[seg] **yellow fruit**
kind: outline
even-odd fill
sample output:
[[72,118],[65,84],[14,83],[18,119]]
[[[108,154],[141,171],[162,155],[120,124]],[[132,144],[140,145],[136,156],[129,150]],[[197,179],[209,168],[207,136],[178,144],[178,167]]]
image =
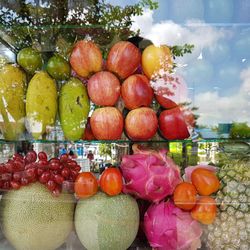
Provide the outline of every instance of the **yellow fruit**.
[[26,79],[25,73],[19,69],[19,68],[9,64],[7,64],[0,69],[0,128],[3,135],[6,140],[17,140],[22,133],[24,132],[25,128],[24,124],[25,114],[25,105],[24,101],[25,97]]
[[39,139],[46,131],[49,127],[54,125],[57,111],[57,91],[55,82],[46,72],[40,71],[34,75],[29,84],[27,92],[26,101],[26,107],[27,121],[26,125],[27,129],[32,135],[34,139]]
[[148,78],[150,79],[154,78],[158,76],[162,76],[165,72],[169,72],[172,68],[173,65],[171,52],[169,48],[165,45],[158,46],[152,45],[150,45],[143,51],[142,56],[142,65],[143,71]]

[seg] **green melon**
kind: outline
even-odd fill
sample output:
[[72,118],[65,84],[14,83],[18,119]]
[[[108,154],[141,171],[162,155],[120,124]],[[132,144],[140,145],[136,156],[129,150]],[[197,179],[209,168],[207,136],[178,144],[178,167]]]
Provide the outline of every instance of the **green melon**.
[[75,226],[77,234],[82,244],[89,250],[125,250],[131,245],[135,238],[139,227],[139,210],[136,201],[131,196],[123,194],[110,197],[103,193],[100,192],[90,198],[79,200],[75,213]]
[[64,193],[57,197],[53,197],[50,191],[48,191],[46,187],[38,183],[36,183],[17,190],[10,191],[3,195],[0,205],[0,216],[2,229],[5,236],[14,247],[18,250],[53,250],[63,244],[73,227],[74,205],[75,207],[73,196],[69,194]]

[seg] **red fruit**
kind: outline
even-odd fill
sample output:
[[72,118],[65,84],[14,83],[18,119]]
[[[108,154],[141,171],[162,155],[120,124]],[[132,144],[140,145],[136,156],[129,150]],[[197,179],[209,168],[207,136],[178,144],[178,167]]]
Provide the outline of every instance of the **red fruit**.
[[170,109],[175,107],[181,103],[183,103],[187,101],[188,93],[188,89],[186,84],[183,80],[178,77],[175,77],[171,75],[164,75],[163,77],[159,78],[158,77],[155,81],[151,81],[152,87],[154,90],[156,99],[161,106],[167,109]]
[[15,181],[20,181],[21,177],[22,177],[22,173],[20,172],[16,172],[14,173],[13,174],[12,179]]
[[79,165],[75,166],[74,169],[75,171],[80,172],[81,168]]
[[60,156],[60,162],[67,162],[68,158],[68,155],[66,154],[64,154]]
[[60,195],[61,191],[61,190],[60,186],[57,185],[52,192],[53,196],[58,197]]
[[50,162],[49,164],[49,168],[52,170],[56,170],[60,169],[60,163],[58,162]]
[[154,111],[150,108],[146,108],[142,107],[144,108],[133,109],[135,110],[130,111],[126,117],[125,122],[125,129],[127,134],[130,139],[135,140],[148,140],[150,139],[156,134],[158,125],[157,117]]
[[90,117],[89,119],[88,117],[87,122],[85,129],[84,134],[82,139],[85,140],[96,140],[96,139],[92,131],[90,124]]
[[78,175],[78,171],[73,170],[72,169],[70,174],[73,180],[74,182],[75,180]]
[[77,196],[77,197],[82,198],[87,198],[92,196],[97,193],[98,189],[98,183],[96,177],[90,172],[83,172],[78,175],[74,185],[74,189]]
[[28,185],[29,181],[26,177],[22,177],[20,183],[21,181],[21,185],[24,186]]
[[30,151],[26,154],[25,159],[26,162],[29,163],[35,162],[37,159],[37,155],[35,151],[33,150],[31,151]]
[[39,168],[37,168],[36,171],[37,175],[40,176],[43,174],[44,170],[45,169]]
[[36,169],[34,168],[30,168],[26,170],[25,169],[26,177],[27,177],[31,179],[35,177],[36,175]]
[[95,137],[99,140],[116,140],[121,138],[121,135],[123,131],[124,122],[123,121],[123,117],[121,113],[117,108],[111,107],[106,107],[102,108],[99,108],[94,111],[90,119],[90,122],[93,133]]
[[47,188],[51,191],[52,191],[56,188],[56,184],[53,180],[49,180],[46,184]]
[[100,178],[99,183],[102,190],[102,191],[111,196],[117,195],[121,193],[123,184],[122,175],[118,168],[108,168],[106,169],[105,169]]
[[121,90],[121,95],[124,102],[126,108],[131,110],[136,108],[143,107],[147,107],[151,104],[154,94],[149,82],[149,81],[146,76],[138,74],[129,77],[123,82]]
[[117,102],[120,95],[120,83],[117,77],[113,74],[107,71],[103,71],[95,74],[89,79],[87,86],[89,96],[92,102],[100,106],[113,106]]
[[139,66],[141,62],[141,54],[139,50],[135,45],[130,42],[126,41],[120,41],[113,46],[109,52],[107,60],[107,69],[112,72],[116,74],[122,79],[124,79],[131,75],[136,71]]
[[16,190],[20,188],[21,186],[19,182],[15,181],[11,181],[10,184],[11,188],[15,189]]
[[38,164],[41,168],[45,168],[48,167],[49,164],[47,160],[40,160],[39,159]]
[[67,166],[70,168],[73,168],[77,166],[77,162],[71,160],[67,162]]
[[73,49],[72,53],[70,57],[70,62],[71,66],[73,69],[79,76],[84,77],[89,77],[90,75],[91,74],[102,70],[102,54],[99,48],[92,41],[82,40],[76,43]]
[[[49,163],[55,162],[60,163],[60,160],[57,158],[51,158],[49,161]],[[66,155],[65,153],[66,157],[68,156]]]
[[61,172],[61,175],[65,178],[67,178],[70,174],[70,170],[66,167],[64,167]]
[[62,184],[64,180],[64,178],[60,175],[58,174],[54,176],[54,179],[57,184]]
[[21,154],[17,153],[15,153],[12,158],[13,158],[14,162],[16,160],[23,160],[23,156]]
[[170,140],[174,140],[178,139],[179,140],[188,138],[190,136],[186,122],[183,114],[179,107],[174,108],[169,110],[165,110],[160,114],[159,119],[159,128],[162,134],[166,139]]
[[7,171],[7,172],[11,173],[14,172],[14,164],[12,163],[7,163],[6,162],[5,167]]
[[10,188],[10,182],[8,181],[4,181],[2,185],[2,189],[7,190],[11,189]]
[[4,181],[10,181],[12,178],[12,174],[10,173],[4,173],[1,175],[1,179]]
[[47,171],[43,173],[39,178],[39,182],[44,184],[45,183],[49,181],[47,180],[49,180],[51,176],[50,172]]
[[7,171],[7,170],[4,164],[0,164],[0,174],[8,172]]
[[15,171],[21,171],[25,169],[25,163],[21,161],[18,159],[17,158],[14,162],[14,167]]
[[39,152],[38,155],[38,159],[41,160],[47,161],[47,154],[44,152]]

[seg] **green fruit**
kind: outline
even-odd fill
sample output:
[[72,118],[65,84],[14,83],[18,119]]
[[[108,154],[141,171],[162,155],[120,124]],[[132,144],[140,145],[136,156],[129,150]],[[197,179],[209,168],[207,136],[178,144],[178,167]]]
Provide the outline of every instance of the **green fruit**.
[[24,132],[25,128],[24,124],[25,114],[25,105],[24,101],[25,97],[26,77],[24,73],[17,67],[7,64],[0,69],[0,114],[2,119],[0,119],[0,129],[3,135],[6,140],[17,140],[22,133]]
[[24,70],[31,74],[32,74],[36,73],[34,72],[41,69],[43,63],[41,55],[38,51],[34,49],[29,47],[30,48],[25,48],[20,51],[19,52],[17,55],[17,60],[18,64],[24,68]]
[[54,79],[59,80],[65,80],[69,78],[70,76],[70,67],[68,62],[62,57],[58,55],[55,55],[49,59],[47,66],[47,70],[48,72]]
[[64,243],[67,237],[73,228],[74,205],[75,207],[73,196],[69,194],[63,193],[58,197],[53,197],[50,191],[43,185],[39,183],[35,183],[17,190],[9,191],[3,195],[0,205],[0,216],[2,229],[5,236],[12,245],[18,250],[54,250]]
[[75,226],[77,234],[82,244],[89,250],[126,250],[132,243],[136,237],[139,225],[139,210],[135,199],[128,195],[122,194],[115,196],[108,196],[105,194],[100,192],[95,195],[87,199],[79,200],[75,212]]
[[62,129],[66,138],[70,140],[77,140],[81,139],[84,133],[85,129],[90,108],[89,100],[86,88],[81,81],[76,78],[71,78],[66,84],[62,86],[60,93],[59,100],[59,112]]
[[32,135],[35,139],[39,139],[46,131],[49,127],[54,125],[57,111],[57,93],[56,84],[54,80],[45,72],[42,71],[35,74],[31,80],[28,87],[26,99],[26,107],[27,121],[26,125],[27,129]]

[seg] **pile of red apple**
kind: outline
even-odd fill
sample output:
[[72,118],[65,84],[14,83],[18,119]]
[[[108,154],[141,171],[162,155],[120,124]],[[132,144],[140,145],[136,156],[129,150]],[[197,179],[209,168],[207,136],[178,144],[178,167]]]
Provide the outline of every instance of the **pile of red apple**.
[[18,189],[21,187],[37,181],[44,185],[51,191],[54,196],[58,196],[61,192],[63,187],[64,188],[69,191],[73,192],[74,181],[75,181],[81,168],[75,161],[65,154],[58,158],[51,158],[49,161],[45,152],[39,152],[38,155],[32,150],[27,153],[24,157],[17,153],[13,155],[12,159],[10,159],[5,163],[0,164],[0,189],[7,190],[14,189]]
[[[106,62],[103,58],[101,51],[97,45],[91,41],[81,40],[76,43],[70,57],[70,64],[77,75],[81,78],[87,79],[87,87],[89,98],[95,105],[100,107],[94,110],[87,126],[84,139],[113,140],[120,139],[124,129],[126,134],[132,141],[149,140],[154,137],[158,130],[164,138],[169,140],[180,139],[184,139],[190,136],[188,128],[193,126],[194,120],[192,113],[184,110],[177,101],[176,94],[182,87],[178,79],[172,76],[171,72],[173,68],[173,60],[170,49],[166,45],[158,46],[150,45],[141,52],[133,43],[126,41],[121,41],[112,46],[108,54]],[[151,107],[154,97],[161,107],[159,112],[155,111]],[[116,107],[120,98],[128,112],[122,112]],[[164,84],[156,88],[157,84],[162,81]]]

